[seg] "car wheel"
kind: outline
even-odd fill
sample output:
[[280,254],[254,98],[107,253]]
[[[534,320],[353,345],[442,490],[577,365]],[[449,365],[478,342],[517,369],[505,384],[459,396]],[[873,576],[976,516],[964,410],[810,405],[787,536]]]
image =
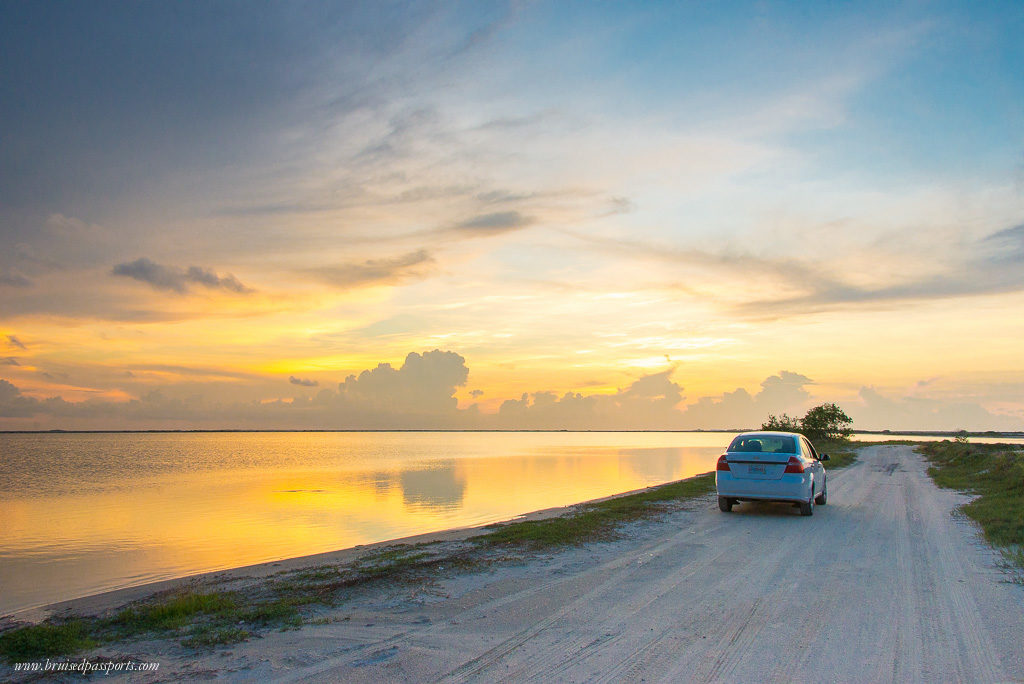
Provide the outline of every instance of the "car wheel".
[[722,512],[731,512],[733,505],[734,505],[732,500],[726,497],[719,496],[718,501],[719,507]]
[[809,516],[813,515],[814,499],[812,498],[805,502],[801,502],[799,506],[801,516]]
[[823,485],[823,489],[820,495],[819,495],[814,499],[814,503],[818,505],[827,505],[827,479]]

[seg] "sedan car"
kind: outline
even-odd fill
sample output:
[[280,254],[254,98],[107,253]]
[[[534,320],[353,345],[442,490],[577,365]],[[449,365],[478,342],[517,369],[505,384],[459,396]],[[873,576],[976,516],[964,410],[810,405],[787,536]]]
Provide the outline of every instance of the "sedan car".
[[799,507],[801,515],[812,516],[815,504],[822,505],[827,504],[827,479],[822,461],[828,460],[828,454],[818,454],[811,443],[805,436],[795,433],[762,431],[744,433],[737,436],[728,447],[727,452],[719,457],[716,470],[716,484],[720,511],[730,512],[735,504],[741,501],[762,501],[791,503]]

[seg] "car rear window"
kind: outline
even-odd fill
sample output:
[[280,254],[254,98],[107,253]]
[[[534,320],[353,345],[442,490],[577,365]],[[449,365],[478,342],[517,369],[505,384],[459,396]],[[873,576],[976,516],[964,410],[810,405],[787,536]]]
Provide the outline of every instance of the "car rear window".
[[779,453],[796,454],[796,441],[793,437],[787,436],[760,435],[746,436],[741,436],[735,438],[728,448],[728,452],[759,453]]

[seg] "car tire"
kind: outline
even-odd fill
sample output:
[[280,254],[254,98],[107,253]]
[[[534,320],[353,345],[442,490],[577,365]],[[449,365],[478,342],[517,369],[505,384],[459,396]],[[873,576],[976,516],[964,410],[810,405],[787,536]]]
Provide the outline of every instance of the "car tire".
[[800,512],[801,516],[813,516],[814,499],[812,498],[806,501],[799,504]]
[[814,499],[814,503],[818,505],[827,505],[827,479],[823,486],[823,489],[820,495],[819,495]]
[[730,513],[734,504],[733,500],[726,497],[719,496],[718,499],[719,509],[723,512]]

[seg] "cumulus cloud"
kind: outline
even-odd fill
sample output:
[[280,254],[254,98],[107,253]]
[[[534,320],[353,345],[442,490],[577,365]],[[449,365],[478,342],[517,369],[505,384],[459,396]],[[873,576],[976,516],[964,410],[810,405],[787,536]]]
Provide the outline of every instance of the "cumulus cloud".
[[517,211],[503,211],[475,216],[456,224],[455,228],[457,231],[482,235],[496,234],[521,229],[532,223],[532,219],[523,215]]
[[289,376],[289,382],[294,385],[302,386],[307,387],[315,387],[319,385],[318,381],[311,379],[307,379],[299,378],[295,376]]
[[517,400],[506,400],[501,406],[496,420],[500,427],[522,429],[670,429],[680,426],[681,413],[676,408],[683,398],[683,388],[670,379],[673,369],[639,378],[628,387],[610,395],[584,395],[580,393],[566,393],[560,397],[551,392],[526,393]]
[[22,395],[20,389],[5,379],[0,379],[0,417],[29,417],[38,411],[39,403],[36,399]]
[[434,262],[433,258],[427,250],[422,249],[392,258],[372,259],[361,262],[314,268],[306,271],[321,280],[336,287],[346,289],[375,285],[391,284],[410,278],[423,277]]
[[804,388],[814,382],[809,378],[801,374],[783,370],[779,374],[768,377],[761,384],[761,390],[753,395],[741,387],[716,397],[703,397],[685,410],[685,426],[693,428],[717,428],[721,429],[758,427],[771,414],[789,413],[801,416],[810,402],[810,393]]
[[[533,392],[505,401],[496,414],[481,414],[476,404],[459,410],[455,393],[467,383],[469,370],[462,355],[448,351],[435,350],[409,354],[398,368],[386,362],[348,377],[335,387],[322,387],[313,395],[267,401],[214,401],[197,393],[195,389],[155,388],[125,403],[96,399],[71,403],[59,397],[38,399],[25,395],[9,381],[0,379],[0,426],[10,429],[61,427],[67,429],[229,428],[332,429],[508,429],[595,430],[742,429],[758,427],[770,414],[800,415],[812,405],[828,399],[810,397],[811,378],[786,370],[765,379],[754,395],[741,388],[684,405],[683,387],[672,379],[673,368],[641,377],[612,394]],[[970,400],[886,396],[871,388],[862,388],[858,401],[842,401],[842,405],[860,429],[916,429],[920,430],[985,429],[1020,430],[1024,424],[1024,415],[992,412]],[[292,383],[305,387],[309,381],[291,375]]]
[[165,290],[183,294],[188,291],[191,284],[196,284],[211,289],[218,289],[241,294],[252,293],[252,289],[244,285],[232,275],[218,276],[214,271],[196,266],[191,266],[186,269],[162,265],[142,256],[134,261],[115,265],[111,271],[112,275],[131,278],[148,284],[158,290]]
[[421,354],[414,352],[408,354],[402,366],[396,369],[386,362],[371,370],[365,370],[357,376],[352,375],[339,385],[339,396],[346,401],[365,407],[382,410],[409,411],[415,413],[429,413],[445,409],[455,410],[458,401],[454,396],[456,389],[466,383],[469,373],[464,357],[454,352],[435,350]]

